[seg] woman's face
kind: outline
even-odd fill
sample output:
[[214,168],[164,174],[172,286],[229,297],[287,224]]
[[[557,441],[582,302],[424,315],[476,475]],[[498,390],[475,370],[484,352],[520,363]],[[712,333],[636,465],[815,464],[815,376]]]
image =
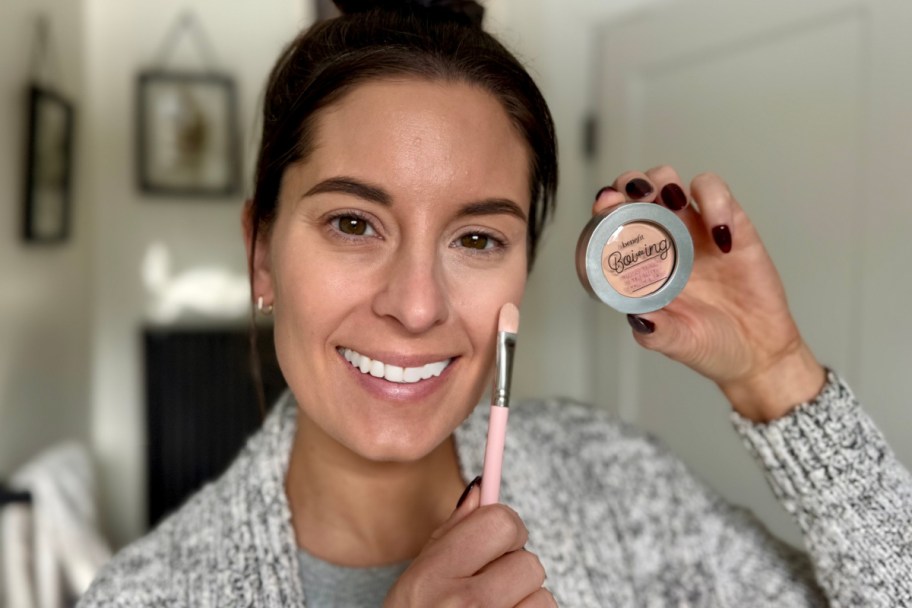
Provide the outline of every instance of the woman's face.
[[374,461],[410,461],[423,457],[440,444],[471,411],[490,381],[499,310],[506,302],[520,303],[526,282],[529,199],[529,152],[500,104],[489,92],[464,84],[403,80],[362,84],[318,115],[314,149],[307,161],[287,168],[282,182],[277,219],[256,263],[254,293],[274,302],[276,348],[280,365],[312,432]]

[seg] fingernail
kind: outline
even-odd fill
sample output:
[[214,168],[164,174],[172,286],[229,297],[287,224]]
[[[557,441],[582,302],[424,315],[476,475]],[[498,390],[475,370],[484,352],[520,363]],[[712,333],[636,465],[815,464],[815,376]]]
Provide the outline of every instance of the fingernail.
[[468,484],[460,497],[457,503],[456,508],[457,509],[461,506],[472,490],[475,486],[480,484],[481,480],[481,476],[477,476]]
[[647,181],[640,178],[634,178],[627,183],[625,189],[628,195],[633,198],[638,199],[643,198],[649,195],[653,192],[653,186]]
[[660,192],[660,197],[663,203],[670,209],[674,211],[677,211],[684,208],[687,204],[687,198],[681,187],[674,183],[670,183],[665,185]]
[[719,225],[712,228],[712,233],[713,239],[719,248],[724,253],[729,253],[732,247],[732,236],[729,227],[726,225]]
[[617,190],[611,186],[605,186],[598,191],[595,197],[596,202],[599,199],[603,193],[608,192],[617,192]]
[[629,314],[627,316],[628,322],[632,329],[638,333],[643,334],[652,334],[655,330],[655,323],[635,315]]

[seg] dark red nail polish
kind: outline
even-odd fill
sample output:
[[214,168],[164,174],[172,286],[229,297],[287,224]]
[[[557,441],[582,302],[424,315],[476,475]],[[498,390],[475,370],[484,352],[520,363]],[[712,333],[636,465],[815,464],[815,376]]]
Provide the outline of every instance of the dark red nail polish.
[[638,333],[643,334],[652,334],[655,330],[655,324],[652,322],[636,315],[628,314],[627,317],[628,322],[632,329]]
[[467,497],[470,493],[473,487],[480,484],[482,477],[478,476],[467,485],[459,499],[457,503],[456,508],[457,509],[461,506]]
[[681,187],[674,183],[670,183],[665,185],[660,192],[661,201],[670,209],[674,211],[677,211],[684,208],[687,204],[687,198]]
[[729,227],[726,225],[719,225],[712,228],[712,233],[713,239],[719,248],[724,253],[729,253],[732,247],[732,236]]
[[605,186],[598,191],[595,197],[596,202],[604,192],[617,192],[617,190],[611,186]]
[[639,178],[634,178],[627,183],[625,187],[626,192],[631,198],[640,199],[650,195],[653,191],[653,186],[646,180]]

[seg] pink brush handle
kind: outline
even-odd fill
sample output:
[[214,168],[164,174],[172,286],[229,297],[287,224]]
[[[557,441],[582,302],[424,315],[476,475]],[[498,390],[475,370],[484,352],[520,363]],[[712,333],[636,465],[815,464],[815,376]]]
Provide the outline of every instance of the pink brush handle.
[[489,427],[485,452],[483,472],[481,487],[481,505],[496,504],[499,500],[505,440],[509,408],[493,405],[490,409]]

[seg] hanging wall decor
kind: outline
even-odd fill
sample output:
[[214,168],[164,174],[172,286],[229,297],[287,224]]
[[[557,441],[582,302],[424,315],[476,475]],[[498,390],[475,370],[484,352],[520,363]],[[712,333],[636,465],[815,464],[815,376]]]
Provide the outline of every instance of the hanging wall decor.
[[28,244],[51,244],[65,242],[70,235],[71,195],[75,107],[73,103],[51,84],[51,40],[47,19],[40,16],[37,21],[30,80],[26,86],[27,98],[27,131],[25,163],[23,226],[23,238]]
[[69,236],[71,195],[71,175],[73,139],[74,108],[71,102],[54,91],[33,85],[29,88],[25,207],[24,218],[24,237],[27,242],[42,243],[64,242]]
[[143,191],[152,194],[164,194],[210,196],[228,196],[238,190],[237,134],[235,128],[236,107],[234,84],[228,76],[212,73],[189,73],[158,71],[147,71],[139,75],[137,158],[139,164],[140,186]]
[[235,83],[232,77],[213,68],[214,56],[199,23],[189,12],[180,18],[165,42],[163,56],[168,54],[182,33],[191,32],[210,69],[199,71],[168,69],[160,57],[157,66],[139,73],[137,81],[136,159],[139,187],[144,193],[166,196],[228,197],[236,193],[240,186],[239,136],[237,126],[237,107]]

